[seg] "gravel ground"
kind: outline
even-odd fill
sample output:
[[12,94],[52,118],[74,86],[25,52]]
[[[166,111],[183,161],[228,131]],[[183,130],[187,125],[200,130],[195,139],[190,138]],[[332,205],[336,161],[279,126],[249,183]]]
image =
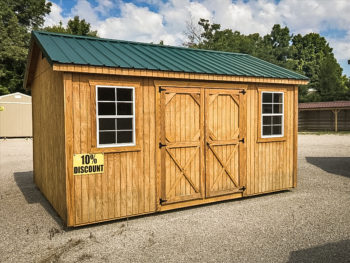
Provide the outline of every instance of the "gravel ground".
[[299,135],[299,183],[297,188],[290,191],[203,206],[83,227],[72,229],[65,228],[57,215],[32,182],[32,140],[15,140],[0,141],[0,262],[338,262],[350,262],[350,135]]

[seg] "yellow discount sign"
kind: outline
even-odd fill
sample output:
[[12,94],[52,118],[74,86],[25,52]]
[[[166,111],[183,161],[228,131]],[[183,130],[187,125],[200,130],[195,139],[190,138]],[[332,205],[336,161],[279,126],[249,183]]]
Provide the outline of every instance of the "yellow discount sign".
[[98,154],[74,154],[73,161],[73,172],[75,175],[84,174],[92,174],[103,173],[104,171],[104,156],[103,152]]

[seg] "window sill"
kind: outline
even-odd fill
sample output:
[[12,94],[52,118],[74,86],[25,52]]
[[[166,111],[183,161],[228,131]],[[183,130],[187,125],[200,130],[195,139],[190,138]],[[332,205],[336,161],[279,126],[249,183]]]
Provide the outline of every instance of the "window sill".
[[262,137],[257,138],[257,142],[260,143],[275,142],[281,142],[286,141],[286,136],[282,137],[278,137],[264,138],[260,138]]
[[135,152],[140,151],[143,149],[139,146],[138,145],[134,146],[130,146],[114,147],[108,147],[102,148],[92,147],[91,149],[91,153],[112,153],[129,152]]

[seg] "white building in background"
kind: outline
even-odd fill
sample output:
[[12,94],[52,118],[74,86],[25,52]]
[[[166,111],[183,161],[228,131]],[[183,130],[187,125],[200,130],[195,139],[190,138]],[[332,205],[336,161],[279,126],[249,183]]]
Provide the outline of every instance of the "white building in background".
[[0,138],[27,137],[32,137],[32,100],[31,96],[30,96],[17,92],[11,94],[0,96]]

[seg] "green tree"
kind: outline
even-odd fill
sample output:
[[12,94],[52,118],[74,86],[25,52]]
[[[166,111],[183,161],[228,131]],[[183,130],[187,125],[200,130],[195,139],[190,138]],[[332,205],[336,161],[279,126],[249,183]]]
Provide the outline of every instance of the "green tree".
[[323,101],[327,101],[340,100],[345,99],[347,96],[346,82],[345,84],[342,77],[342,69],[333,56],[326,56],[322,61],[320,66],[319,73],[318,84],[317,89],[320,95],[320,99]]
[[80,20],[79,16],[75,16],[74,19],[69,20],[66,27],[63,27],[62,22],[58,23],[60,24],[44,28],[45,31],[60,33],[64,33],[76,35],[89,36],[97,37],[97,31],[92,31],[91,29],[91,25],[85,21],[85,19]]
[[[342,70],[339,64],[334,57],[333,51],[329,44],[325,38],[316,33],[310,33],[303,36],[299,34],[293,37],[291,49],[292,49],[292,57],[295,63],[294,64],[293,70],[297,71],[310,78],[310,82],[308,85],[300,87],[299,92],[299,100],[303,102],[312,101],[321,101],[345,99],[341,96],[345,96],[346,92],[346,86],[344,80],[343,82]],[[316,92],[308,93],[309,89]]]
[[[310,80],[310,84],[299,87],[299,100],[303,102],[306,101],[319,101],[345,99],[350,97],[349,79],[342,75],[342,69],[334,57],[333,51],[326,39],[318,34],[314,33],[307,34],[303,36],[299,34],[294,36],[291,34],[289,29],[278,24],[274,25],[270,33],[260,37],[259,33],[247,35],[242,34],[238,31],[233,31],[230,29],[221,30],[221,24],[211,24],[207,19],[201,19],[198,23],[200,27],[200,33],[196,30],[194,26],[189,27],[189,31],[184,34],[189,38],[185,45],[194,48],[207,49],[250,54],[264,60],[298,72],[307,76]],[[311,90],[315,92],[308,92]]]
[[16,92],[16,91],[25,92],[22,86],[27,55],[28,51],[30,36],[29,32],[33,29],[37,29],[43,24],[45,15],[50,12],[51,2],[46,3],[45,0],[18,0],[14,1],[6,0],[0,0],[0,82],[0,95]]

